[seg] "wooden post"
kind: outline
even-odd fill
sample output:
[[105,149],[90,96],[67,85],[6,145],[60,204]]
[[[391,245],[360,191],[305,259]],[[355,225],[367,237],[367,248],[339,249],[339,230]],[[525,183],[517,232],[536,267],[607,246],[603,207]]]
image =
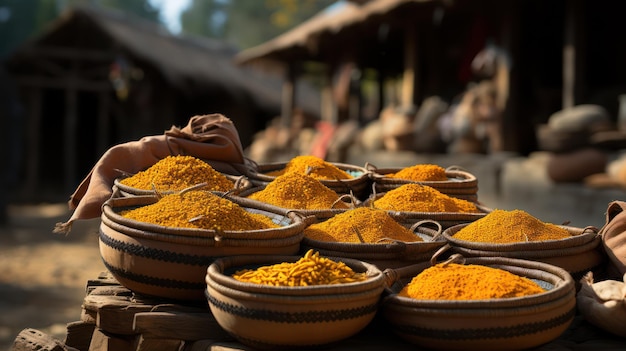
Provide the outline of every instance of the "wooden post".
[[418,37],[416,23],[410,23],[405,26],[404,55],[404,70],[402,84],[401,101],[402,107],[406,108],[407,110],[415,106],[415,100],[417,89],[418,65],[417,44]]
[[77,185],[75,180],[77,168],[77,155],[76,151],[77,143],[77,126],[78,122],[77,111],[77,105],[78,101],[77,96],[76,81],[78,78],[76,72],[78,64],[74,61],[67,78],[67,88],[65,92],[65,105],[64,141],[64,161],[65,189],[70,193]]
[[281,114],[281,124],[283,127],[287,127],[291,125],[292,120],[292,116],[294,109],[295,105],[296,87],[296,83],[297,75],[295,63],[288,63],[287,68],[283,82],[282,89]]
[[565,21],[563,51],[563,83],[562,108],[567,108],[575,106],[580,97],[583,85],[582,78],[582,66],[583,68],[582,55],[578,55],[582,50],[581,45],[582,30],[581,25],[582,5],[579,0],[570,0],[565,2]]
[[29,197],[35,193],[39,185],[40,153],[41,112],[42,110],[42,93],[41,88],[35,86],[26,88],[28,99],[29,108],[27,128],[27,134],[26,167],[26,172],[24,185],[24,189]]
[[98,99],[99,107],[98,111],[97,128],[97,150],[100,155],[104,154],[108,148],[110,128],[110,92],[108,91],[102,91],[98,93]]

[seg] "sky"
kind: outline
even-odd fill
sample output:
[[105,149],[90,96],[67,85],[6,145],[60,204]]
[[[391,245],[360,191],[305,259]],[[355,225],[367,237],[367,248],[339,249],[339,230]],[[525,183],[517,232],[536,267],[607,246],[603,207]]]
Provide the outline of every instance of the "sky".
[[182,11],[190,4],[190,0],[150,0],[151,4],[161,9],[161,15],[166,26],[174,33],[180,33],[181,27],[179,20],[179,16]]

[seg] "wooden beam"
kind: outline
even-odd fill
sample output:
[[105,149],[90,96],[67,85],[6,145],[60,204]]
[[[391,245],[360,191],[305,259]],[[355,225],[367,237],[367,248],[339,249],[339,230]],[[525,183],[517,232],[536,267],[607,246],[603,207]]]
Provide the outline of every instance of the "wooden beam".
[[[70,83],[66,76],[57,78],[38,76],[27,76],[24,75],[20,76],[16,76],[15,80],[18,85],[26,87],[46,88],[57,89],[67,89],[70,87]],[[106,81],[90,81],[82,79],[79,77],[74,77],[71,83],[73,88],[84,91],[112,91],[113,89],[110,82]]]
[[114,60],[118,53],[114,51],[90,50],[82,48],[52,47],[33,46],[21,49],[18,54],[20,59],[28,56],[32,57],[52,59],[75,60],[104,61],[110,61]]
[[418,67],[417,42],[418,37],[416,24],[412,22],[405,26],[404,55],[404,69],[402,81],[401,103],[403,107],[408,109],[415,106],[415,99],[417,87]]

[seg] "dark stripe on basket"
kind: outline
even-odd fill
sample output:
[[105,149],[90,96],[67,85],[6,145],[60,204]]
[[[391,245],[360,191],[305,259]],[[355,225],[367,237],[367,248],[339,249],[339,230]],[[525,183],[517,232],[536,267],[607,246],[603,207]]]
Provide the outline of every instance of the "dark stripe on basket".
[[527,335],[545,331],[545,330],[560,326],[575,317],[575,309],[571,309],[570,311],[562,315],[549,320],[533,323],[520,324],[511,327],[491,328],[470,329],[450,330],[441,330],[429,328],[424,328],[407,325],[401,325],[392,323],[395,331],[409,336],[422,337],[430,339],[461,340],[492,339],[509,338]]
[[258,309],[251,309],[237,306],[219,301],[210,295],[206,293],[208,302],[215,307],[228,313],[246,318],[258,320],[263,320],[281,323],[304,323],[327,322],[357,318],[377,311],[378,303],[373,304],[357,308],[329,311],[316,311],[292,313],[286,312],[278,312],[270,310]]
[[169,279],[153,277],[141,274],[137,274],[121,269],[112,266],[103,260],[103,263],[108,270],[115,276],[119,277],[142,284],[155,286],[163,288],[167,288],[187,290],[196,290],[200,291],[207,286],[203,283],[198,283]]
[[248,338],[238,335],[230,334],[241,342],[256,349],[262,350],[283,351],[291,351],[296,350],[300,351],[307,350],[312,350],[319,351],[320,349],[327,350],[335,343],[323,344],[297,345],[281,344],[274,344],[262,342],[258,340]]
[[208,256],[192,255],[151,248],[139,245],[126,243],[108,236],[102,232],[100,232],[100,239],[102,243],[116,250],[128,253],[134,256],[143,257],[166,262],[171,262],[179,264],[184,264],[196,266],[209,266],[217,258]]

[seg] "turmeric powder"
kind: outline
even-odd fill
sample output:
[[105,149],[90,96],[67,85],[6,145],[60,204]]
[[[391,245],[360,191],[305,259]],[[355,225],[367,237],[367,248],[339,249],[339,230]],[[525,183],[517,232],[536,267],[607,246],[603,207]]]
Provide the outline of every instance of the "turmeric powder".
[[329,219],[323,222],[313,224],[307,227],[304,232],[306,237],[314,240],[332,242],[361,243],[379,243],[392,240],[411,242],[418,242],[423,240],[421,238],[394,220],[386,211],[375,209],[368,207],[359,207],[336,215]]
[[120,212],[123,217],[135,220],[169,227],[190,228],[197,228],[221,231],[238,231],[268,229],[278,227],[268,216],[249,212],[237,204],[207,191],[194,190],[184,192],[165,195],[156,203]]
[[449,196],[432,187],[413,183],[409,183],[389,191],[372,203],[374,207],[386,210],[395,211],[418,212],[452,212],[477,213],[481,211],[470,201]]
[[308,155],[302,155],[292,158],[283,169],[267,173],[270,176],[278,176],[286,173],[295,172],[308,175],[319,180],[337,180],[350,179],[354,178],[352,175],[333,164],[322,159],[316,156]]
[[483,217],[475,221],[468,224],[453,235],[453,238],[475,242],[492,243],[509,243],[564,239],[571,236],[567,229],[550,223],[543,222],[524,211],[520,210],[494,210]]
[[197,158],[190,156],[177,155],[175,156],[168,156],[162,159],[147,169],[139,172],[130,177],[120,180],[121,184],[138,189],[147,190],[155,189],[158,191],[179,191],[201,183],[207,183],[206,190],[226,192],[234,188],[234,182],[228,179],[226,176],[212,168],[209,164]]
[[418,164],[408,167],[404,168],[399,171],[395,173],[391,173],[384,175],[387,177],[392,178],[409,180],[414,181],[447,181],[448,179],[446,174],[446,170],[442,167],[438,165],[432,164]]
[[294,172],[290,172],[277,177],[271,182],[267,184],[265,188],[248,196],[251,199],[267,203],[284,208],[293,209],[304,209],[308,210],[338,208],[339,209],[345,209],[349,207],[345,202],[339,200],[340,196],[334,191],[323,184],[318,180],[308,175]]
[[321,257],[319,253],[309,249],[304,256],[294,263],[285,262],[267,266],[263,266],[253,270],[249,269],[240,270],[234,273],[232,277],[240,281],[275,286],[298,286],[329,285],[363,281],[367,279],[366,273],[357,273],[343,262],[334,261],[326,257]]
[[476,300],[506,298],[518,297],[542,293],[544,289],[535,282],[527,278],[519,276],[503,269],[477,265],[465,265],[454,263],[440,263],[426,269],[417,275],[400,291],[399,295],[416,299],[435,300]]

